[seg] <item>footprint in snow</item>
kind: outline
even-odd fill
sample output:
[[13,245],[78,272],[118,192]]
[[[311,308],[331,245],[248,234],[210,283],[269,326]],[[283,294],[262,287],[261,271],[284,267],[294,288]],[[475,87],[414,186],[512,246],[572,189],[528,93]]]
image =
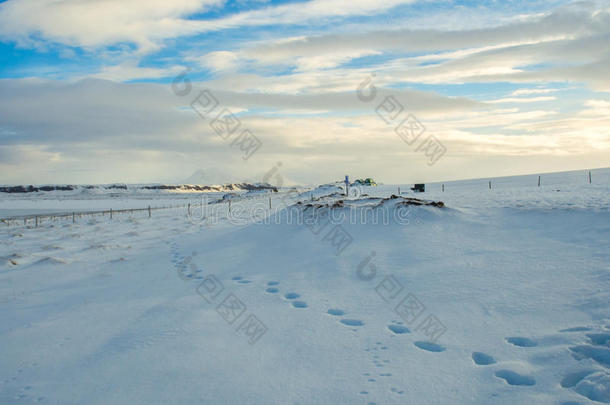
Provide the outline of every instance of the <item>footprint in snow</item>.
[[[587,398],[592,401],[606,403],[610,403],[610,366],[610,333],[606,333],[603,329],[601,331],[584,334],[589,339],[589,343],[580,344],[569,348],[572,355],[578,361],[585,360],[585,368],[572,371],[564,376],[560,382],[561,387],[569,389],[582,396]],[[565,329],[562,331],[577,332],[585,332],[592,331],[594,328],[580,327]],[[591,368],[591,360],[604,368]]]
[[604,346],[586,345],[583,344],[569,348],[573,356],[576,360],[591,359],[595,361],[603,366],[607,368],[610,367],[610,348]]
[[410,329],[402,325],[394,324],[390,324],[387,328],[395,334],[403,334],[410,333]]
[[585,397],[595,402],[610,403],[610,373],[605,370],[584,370],[578,372],[572,373],[563,378],[560,385],[564,388],[568,388]]
[[267,286],[274,286],[279,285],[279,281],[269,281],[267,284]]
[[438,344],[432,342],[422,341],[417,341],[413,344],[417,347],[423,350],[431,352],[442,352],[446,350],[445,347],[442,346]]
[[472,358],[475,364],[478,365],[488,365],[495,364],[496,360],[491,356],[481,352],[473,352],[472,354]]
[[252,282],[249,280],[244,279],[242,276],[234,276],[236,277],[232,277],[231,280],[235,281],[240,284],[248,284]]
[[341,316],[345,315],[345,311],[344,311],[340,309],[328,309],[327,313],[330,315],[337,316]]
[[517,386],[532,386],[536,384],[535,379],[531,377],[522,375],[512,371],[503,369],[504,370],[498,370],[495,374],[496,377],[503,379],[510,385]]
[[575,386],[586,377],[591,374],[595,372],[595,370],[585,370],[576,372],[567,375],[563,378],[560,384],[563,388],[571,388]]
[[348,326],[363,326],[364,324],[364,322],[360,320],[356,319],[341,319],[340,322],[341,323]]
[[284,295],[284,298],[288,300],[294,300],[291,304],[294,308],[307,308],[308,306],[306,302],[305,301],[295,300],[301,296],[300,295],[300,294],[293,292],[289,292]]
[[519,347],[535,347],[538,345],[536,341],[530,339],[525,337],[510,337],[506,338],[507,342]]
[[[383,382],[381,386],[384,390],[388,388],[388,384],[394,381],[388,377],[392,377],[392,373],[388,372],[383,372],[376,374],[369,372],[363,373],[363,375],[366,379],[367,392],[370,392],[379,386],[376,385],[378,381]],[[368,347],[364,349],[365,352],[369,352],[372,356],[372,363],[378,368],[391,367],[389,359],[383,359],[379,356],[386,353],[381,352],[381,350],[388,350],[387,346],[384,346],[382,342],[378,341],[372,347]],[[391,392],[397,395],[403,395],[405,391],[395,386],[390,386],[390,392]],[[374,378],[375,375],[378,378]]]
[[610,333],[591,333],[586,335],[591,341],[591,343],[595,345],[608,346],[610,342]]
[[270,287],[265,290],[268,293],[276,293],[280,290],[279,289],[274,287]]

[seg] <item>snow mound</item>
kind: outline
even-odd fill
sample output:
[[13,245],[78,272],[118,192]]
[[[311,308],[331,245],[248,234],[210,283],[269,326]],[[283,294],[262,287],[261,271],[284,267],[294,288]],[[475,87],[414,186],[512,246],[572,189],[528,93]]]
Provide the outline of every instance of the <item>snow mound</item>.
[[0,257],[0,265],[7,266],[15,266],[19,264],[17,260],[18,259],[22,257],[21,255],[15,253],[10,255]]
[[[441,201],[435,201],[391,195],[390,197],[384,198],[369,197],[353,200],[346,199],[330,200],[326,202],[314,202],[304,203],[300,201],[294,205],[302,206],[306,209],[310,208],[317,209],[326,208],[333,209],[348,208],[371,207],[375,208],[382,207],[415,206],[429,206],[442,208],[446,205]],[[335,195],[330,195],[327,197],[332,197]]]
[[65,259],[51,256],[47,256],[47,257],[42,258],[35,262],[34,264],[51,264],[55,265],[64,264],[68,264],[71,262]]

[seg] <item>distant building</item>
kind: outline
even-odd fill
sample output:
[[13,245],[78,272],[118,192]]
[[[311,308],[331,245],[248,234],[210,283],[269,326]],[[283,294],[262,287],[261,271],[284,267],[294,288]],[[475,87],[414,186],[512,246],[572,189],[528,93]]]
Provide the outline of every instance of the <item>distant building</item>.
[[415,186],[410,189],[416,192],[425,192],[425,184],[414,184],[414,185]]
[[354,183],[355,185],[372,186],[377,186],[377,183],[371,178],[370,178],[363,179],[357,179]]

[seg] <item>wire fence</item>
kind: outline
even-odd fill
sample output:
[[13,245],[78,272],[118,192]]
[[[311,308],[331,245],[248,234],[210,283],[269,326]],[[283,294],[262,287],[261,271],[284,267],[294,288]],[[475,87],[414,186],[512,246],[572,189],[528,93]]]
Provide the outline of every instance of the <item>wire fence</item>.
[[127,213],[146,212],[148,217],[152,217],[152,212],[158,210],[181,208],[185,208],[188,206],[186,205],[176,205],[157,207],[148,206],[144,208],[140,208],[120,209],[116,210],[112,209],[87,211],[80,211],[53,213],[46,213],[22,215],[12,216],[0,218],[0,223],[6,224],[7,226],[23,224],[25,226],[30,225],[39,226],[45,221],[62,219],[61,220],[71,219],[72,223],[76,223],[77,219],[86,216],[97,216],[95,215],[108,216],[111,220],[114,215]]
[[[229,215],[231,214],[231,206],[232,200],[216,196],[212,199],[208,200],[206,195],[206,199],[194,199],[179,205],[171,205],[156,207],[148,206],[144,208],[113,209],[77,211],[54,212],[7,216],[0,218],[0,224],[10,225],[25,226],[32,225],[36,227],[40,225],[45,221],[66,220],[70,220],[75,224],[79,218],[87,216],[95,216],[99,215],[113,219],[114,215],[127,213],[129,214],[141,212],[148,214],[148,217],[152,217],[152,212],[158,210],[179,209],[183,213],[190,217],[195,207],[199,208],[205,204],[220,205],[224,206]],[[264,199],[266,206],[267,202],[270,210],[272,206],[272,197],[265,195],[257,195],[255,196],[235,196],[234,201],[236,203],[248,200],[260,200]],[[214,211],[216,215],[219,212]]]

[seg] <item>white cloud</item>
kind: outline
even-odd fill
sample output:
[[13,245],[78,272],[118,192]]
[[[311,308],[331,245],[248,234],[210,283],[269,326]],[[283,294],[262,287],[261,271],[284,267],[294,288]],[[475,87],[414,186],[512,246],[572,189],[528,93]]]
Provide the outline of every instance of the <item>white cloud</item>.
[[[403,52],[426,52],[432,55],[437,52],[458,52],[457,56],[468,56],[459,52],[470,53],[469,49],[479,48],[477,52],[486,51],[501,47],[506,48],[514,46],[573,39],[607,32],[610,15],[607,11],[597,13],[589,8],[583,6],[582,8],[555,11],[551,13],[489,27],[473,29],[465,25],[456,30],[421,29],[415,21],[406,28],[371,31],[360,30],[337,34],[316,35],[307,37],[288,38],[270,43],[266,42],[245,50],[245,54],[264,63],[270,63],[297,57],[331,54],[339,50],[343,52],[366,50],[388,51],[396,53]],[[588,50],[590,54],[594,49],[594,45],[586,46],[583,42],[581,49]],[[450,53],[444,56],[454,59]]]
[[217,51],[208,53],[202,57],[198,58],[187,58],[187,60],[197,60],[202,66],[215,71],[223,71],[232,70],[237,67],[237,64],[239,56],[236,53],[228,51]]
[[111,80],[121,82],[139,79],[154,79],[163,78],[176,75],[185,70],[187,68],[178,65],[167,68],[155,68],[141,67],[137,65],[137,62],[125,62],[124,64],[103,67],[100,72],[87,76],[90,77]]
[[180,17],[223,4],[224,0],[149,0],[145,1],[137,0],[11,0],[0,4],[0,38],[16,40],[23,44],[35,45],[41,36],[44,40],[71,46],[88,47],[99,47],[125,42],[136,43],[142,52],[150,51],[158,48],[161,40],[198,32],[193,23]]
[[579,113],[581,116],[602,117],[607,117],[610,121],[610,101],[606,100],[598,99],[591,99],[584,102],[585,108]]
[[230,16],[213,20],[206,20],[201,22],[201,32],[229,28],[275,24],[297,24],[319,19],[326,18],[371,15],[383,12],[402,4],[411,3],[415,0],[386,0],[382,2],[378,2],[367,0],[312,0],[304,2],[291,3],[252,11],[243,12]]
[[556,92],[559,90],[557,89],[550,88],[545,89],[541,89],[537,88],[529,89],[525,88],[527,89],[521,89],[513,91],[510,95],[513,96],[533,95],[538,94],[546,94]]
[[556,100],[556,97],[550,96],[543,96],[541,97],[531,97],[527,98],[511,97],[493,100],[488,100],[487,103],[537,103],[547,101],[551,101]]
[[[0,125],[3,143],[0,153],[0,166],[5,174],[4,182],[44,182],[181,181],[197,169],[212,167],[235,175],[234,181],[252,177],[252,173],[264,173],[278,161],[284,162],[285,176],[300,182],[332,180],[348,172],[368,174],[388,182],[401,180],[397,170],[426,178],[471,177],[486,169],[486,161],[507,162],[509,157],[531,156],[530,166],[572,154],[582,156],[569,164],[586,161],[588,165],[602,166],[608,162],[610,120],[608,114],[584,116],[559,114],[552,110],[489,109],[467,99],[452,99],[432,93],[407,90],[390,92],[411,110],[411,105],[418,108],[417,117],[424,122],[428,132],[438,137],[448,148],[447,156],[430,171],[423,156],[400,140],[391,126],[384,123],[374,112],[375,104],[362,103],[353,93],[297,95],[240,93],[212,90],[220,102],[235,111],[265,108],[288,112],[292,109],[313,111],[326,110],[334,112],[333,116],[276,116],[268,114],[241,114],[242,125],[262,140],[263,146],[251,160],[244,162],[239,153],[210,129],[209,124],[187,108],[195,94],[181,98],[171,93],[169,85],[149,84],[124,84],[101,80],[85,80],[74,83],[40,80],[0,80],[0,92],[12,95],[10,99],[0,99]],[[608,108],[607,100],[593,99],[586,102],[586,108]],[[11,159],[10,151],[19,151],[19,160]],[[498,128],[513,132],[503,133]],[[20,169],[26,163],[27,170]]]
[[224,4],[226,0],[147,0],[10,0],[0,4],[0,38],[19,41],[22,45],[43,46],[39,39],[71,46],[94,48],[126,42],[137,44],[140,52],[150,52],[159,48],[163,40],[183,36],[235,27],[270,24],[286,24],[301,23],[320,18],[368,15],[385,11],[400,4],[409,3],[414,0],[389,0],[382,3],[371,2],[367,0],[318,0],[266,7],[259,10],[247,11],[212,20],[195,20],[183,18],[194,13],[205,11]]
[[[224,56],[214,65],[219,69],[226,67],[231,73],[225,77],[217,77],[214,84],[231,83],[243,90],[300,93],[338,91],[353,89],[359,78],[372,71],[376,71],[382,84],[393,85],[408,82],[433,84],[506,81],[517,83],[528,82],[571,81],[589,83],[593,88],[605,90],[608,80],[598,59],[610,50],[607,37],[610,33],[610,11],[574,6],[549,13],[516,19],[506,25],[450,31],[406,29],[283,38],[272,42],[243,44],[240,48],[219,54]],[[295,68],[292,73],[279,76],[251,74],[258,68],[267,72],[275,66],[283,70],[287,67]],[[365,65],[345,68],[340,65],[360,57],[379,54],[378,62],[374,58]],[[552,92],[547,89],[523,90],[511,96],[541,94]],[[421,55],[403,57],[405,53],[424,53]],[[246,69],[250,74],[235,74]]]

